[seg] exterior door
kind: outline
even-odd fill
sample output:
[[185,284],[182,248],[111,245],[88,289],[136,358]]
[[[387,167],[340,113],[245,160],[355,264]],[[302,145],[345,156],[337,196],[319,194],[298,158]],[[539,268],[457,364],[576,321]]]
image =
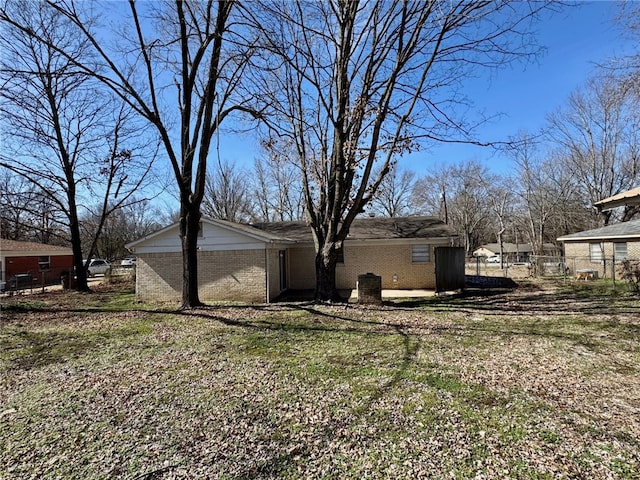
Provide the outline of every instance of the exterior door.
[[283,291],[288,288],[287,281],[287,269],[286,254],[286,250],[279,250],[279,266],[280,286],[280,290]]

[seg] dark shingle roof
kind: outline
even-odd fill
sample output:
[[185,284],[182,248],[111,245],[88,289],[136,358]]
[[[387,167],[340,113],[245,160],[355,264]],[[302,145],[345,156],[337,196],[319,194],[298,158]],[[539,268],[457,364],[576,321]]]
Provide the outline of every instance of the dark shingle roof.
[[[367,217],[365,218],[357,218],[353,221],[348,236],[348,240],[396,239],[451,237],[456,236],[453,230],[438,218],[432,217],[403,217],[391,218]],[[251,224],[253,227],[284,239],[288,239],[303,242],[312,241],[311,227],[304,221],[293,221],[291,222],[275,222]]]
[[0,242],[0,251],[6,254],[8,252],[32,253],[41,252],[55,252],[63,255],[67,254],[71,256],[72,252],[71,248],[65,247],[34,242],[20,241],[2,239]]
[[571,241],[593,239],[612,239],[621,238],[619,239],[640,237],[640,220],[634,220],[595,229],[583,231],[568,235],[563,236],[558,238],[559,241]]

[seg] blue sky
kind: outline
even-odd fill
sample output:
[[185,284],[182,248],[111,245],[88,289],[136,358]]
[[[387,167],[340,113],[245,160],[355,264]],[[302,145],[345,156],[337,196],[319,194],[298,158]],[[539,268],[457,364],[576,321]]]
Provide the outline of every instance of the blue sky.
[[[501,70],[469,85],[471,97],[479,107],[489,112],[502,113],[501,119],[483,127],[481,140],[501,140],[520,131],[536,132],[544,126],[546,116],[565,104],[570,94],[579,87],[595,72],[598,63],[602,63],[613,56],[631,52],[631,42],[624,38],[614,20],[619,11],[619,3],[611,1],[585,2],[557,13],[538,26],[538,42],[547,50],[535,63],[519,64]],[[434,148],[425,154],[425,163],[453,162],[475,159],[482,161],[493,171],[500,173],[510,170],[512,166],[511,160],[489,149],[465,145],[447,145]],[[404,165],[419,172],[425,168],[420,161],[413,159]]]
[[[563,105],[572,91],[581,86],[595,70],[596,65],[615,55],[620,55],[631,52],[631,43],[624,38],[613,20],[619,12],[619,3],[611,1],[583,2],[554,14],[537,26],[537,41],[547,50],[535,62],[514,64],[469,81],[466,86],[468,95],[480,111],[484,110],[488,114],[502,114],[498,120],[484,126],[479,132],[481,141],[500,141],[520,131],[535,132],[544,126],[545,116]],[[474,159],[482,161],[493,171],[499,173],[508,172],[512,166],[511,160],[489,148],[455,144],[441,144],[419,152],[401,160],[401,166],[415,171],[420,175],[437,165]],[[236,137],[222,135],[220,153],[222,158],[241,164],[252,165],[254,157],[259,154],[254,140],[250,134]]]

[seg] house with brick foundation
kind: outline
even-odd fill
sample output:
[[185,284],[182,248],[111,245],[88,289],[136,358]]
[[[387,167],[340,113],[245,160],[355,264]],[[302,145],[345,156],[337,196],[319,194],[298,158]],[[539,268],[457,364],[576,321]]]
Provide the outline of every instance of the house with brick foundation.
[[[213,219],[203,218],[198,241],[198,264],[199,296],[204,301],[237,301],[259,303],[269,303],[287,290],[312,290],[315,286],[315,252],[311,230],[308,224],[302,221],[243,224]],[[452,229],[437,218],[429,217],[381,218],[372,217],[355,219],[345,242],[336,269],[336,284],[339,289],[354,289],[359,275],[370,273],[381,276],[383,289],[432,289],[436,287],[435,248],[457,245],[457,236]],[[182,257],[178,223],[176,223],[127,245],[137,258],[136,287],[137,298],[142,301],[180,301],[182,285]]]
[[70,248],[39,243],[1,239],[0,244],[0,281],[7,284],[7,289],[11,279],[17,275],[30,275],[34,286],[45,285],[60,283],[61,274],[65,271],[73,271],[73,256]]
[[576,272],[585,271],[592,271],[599,277],[609,276],[611,272],[610,266],[625,260],[640,260],[640,220],[633,220],[595,229],[578,232],[560,237],[557,240],[563,243],[564,247],[565,262],[570,271]]

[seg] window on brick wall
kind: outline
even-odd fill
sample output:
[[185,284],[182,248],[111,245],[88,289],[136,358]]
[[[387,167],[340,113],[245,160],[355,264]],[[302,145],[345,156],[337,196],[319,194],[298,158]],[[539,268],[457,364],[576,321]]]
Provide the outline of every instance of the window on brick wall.
[[590,256],[590,261],[593,262],[601,262],[603,258],[603,254],[601,246],[599,242],[595,243],[591,243],[589,244]]
[[50,257],[48,256],[40,256],[39,255],[38,260],[39,271],[46,271],[50,270]]
[[614,242],[614,252],[615,260],[618,261],[622,261],[627,259],[627,243],[625,242]]
[[412,263],[426,263],[430,261],[430,249],[429,245],[412,245]]

